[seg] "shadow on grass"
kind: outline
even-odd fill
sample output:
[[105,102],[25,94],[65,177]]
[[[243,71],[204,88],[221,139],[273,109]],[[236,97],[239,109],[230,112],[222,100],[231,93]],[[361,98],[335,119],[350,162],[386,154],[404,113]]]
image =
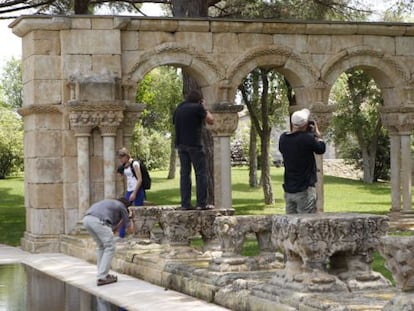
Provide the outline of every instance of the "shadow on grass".
[[[8,178],[5,180],[0,180],[0,243],[15,246],[20,245],[20,238],[22,237],[25,230],[25,216],[24,199],[23,195],[17,194],[20,191],[15,189],[21,186],[24,178],[19,178]],[[7,185],[11,185],[11,187],[5,187],[3,181],[7,182]],[[16,188],[12,188],[15,184]]]

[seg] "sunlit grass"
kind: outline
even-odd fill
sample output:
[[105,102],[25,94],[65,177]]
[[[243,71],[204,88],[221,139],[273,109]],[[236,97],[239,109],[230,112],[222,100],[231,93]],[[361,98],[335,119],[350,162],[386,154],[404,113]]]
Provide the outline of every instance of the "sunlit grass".
[[0,243],[14,246],[18,246],[20,243],[20,239],[23,235],[25,228],[25,213],[23,192],[24,186],[23,177],[11,177],[13,178],[0,179]]

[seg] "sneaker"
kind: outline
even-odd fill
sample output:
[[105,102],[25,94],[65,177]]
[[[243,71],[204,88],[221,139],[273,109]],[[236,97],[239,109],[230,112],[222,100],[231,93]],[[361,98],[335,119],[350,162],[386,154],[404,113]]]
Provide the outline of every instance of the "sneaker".
[[191,206],[189,207],[182,207],[178,210],[184,211],[195,210],[195,208]]
[[199,210],[210,210],[214,209],[214,205],[207,205],[203,207],[199,206],[195,209]]
[[118,276],[109,274],[103,279],[98,279],[97,282],[97,286],[100,286],[117,282],[117,277]]

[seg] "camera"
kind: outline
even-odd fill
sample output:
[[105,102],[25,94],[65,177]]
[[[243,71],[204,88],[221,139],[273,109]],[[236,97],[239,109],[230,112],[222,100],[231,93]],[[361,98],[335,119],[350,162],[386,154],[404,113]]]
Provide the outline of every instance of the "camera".
[[313,120],[309,120],[308,122],[307,131],[309,132],[313,132],[311,133],[315,132],[315,121]]

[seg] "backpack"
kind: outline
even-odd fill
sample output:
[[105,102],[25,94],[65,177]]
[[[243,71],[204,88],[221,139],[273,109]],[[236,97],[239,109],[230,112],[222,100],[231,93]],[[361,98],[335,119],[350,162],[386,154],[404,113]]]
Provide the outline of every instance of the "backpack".
[[133,160],[130,166],[131,168],[131,170],[135,178],[137,178],[134,170],[134,166],[133,165],[135,161],[138,161],[140,168],[142,179],[142,186],[144,190],[149,190],[151,187],[151,178],[150,176],[147,168],[142,161],[134,160]]

